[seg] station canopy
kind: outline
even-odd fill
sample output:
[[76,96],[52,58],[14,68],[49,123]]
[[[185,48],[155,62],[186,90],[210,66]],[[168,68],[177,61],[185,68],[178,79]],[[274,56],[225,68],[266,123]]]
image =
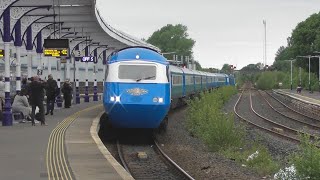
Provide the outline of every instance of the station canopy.
[[[49,38],[68,38],[70,41],[70,49],[80,42],[84,41],[93,45],[100,46],[104,46],[104,50],[109,49],[118,50],[130,46],[141,46],[150,48],[160,52],[158,48],[141,40],[114,28],[101,16],[99,8],[96,5],[96,0],[10,0],[5,0],[11,4],[11,11],[10,9],[11,16],[15,13],[19,14],[24,13],[24,15],[21,19],[22,32],[23,34],[27,27],[31,22],[34,39],[37,33],[41,30],[43,39]],[[109,8],[112,8],[111,0]],[[3,17],[0,23],[2,26]],[[25,34],[21,35],[26,39]]]

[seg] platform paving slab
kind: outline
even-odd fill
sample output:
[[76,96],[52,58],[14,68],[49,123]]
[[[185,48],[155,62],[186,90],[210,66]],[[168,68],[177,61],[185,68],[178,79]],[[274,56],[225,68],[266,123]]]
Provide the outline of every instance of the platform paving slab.
[[96,143],[92,137],[90,133],[90,128],[92,124],[94,119],[103,111],[103,106],[89,111],[85,113],[79,117],[71,124],[66,133],[66,145],[68,160],[73,173],[76,179],[90,179],[101,180],[110,179],[114,180],[123,179],[118,173],[115,168],[111,165],[103,155],[98,148]]
[[320,94],[319,92],[315,92],[311,93],[309,91],[303,90],[302,89],[301,93],[298,93],[294,90],[286,89],[282,89],[280,90],[288,93],[293,96],[304,100],[308,102],[310,102],[314,104],[320,105]]
[[36,126],[31,126],[31,123],[19,123],[12,126],[0,126],[0,180],[19,180],[23,179],[28,180],[39,180],[48,179],[46,167],[46,153],[48,141],[50,135],[53,129],[62,121],[67,117],[83,109],[96,105],[101,104],[101,100],[97,102],[83,103],[82,104],[74,105],[70,108],[67,109],[63,108],[54,110],[54,116],[48,115],[46,117],[46,121],[49,126],[40,126],[40,124],[36,124]]

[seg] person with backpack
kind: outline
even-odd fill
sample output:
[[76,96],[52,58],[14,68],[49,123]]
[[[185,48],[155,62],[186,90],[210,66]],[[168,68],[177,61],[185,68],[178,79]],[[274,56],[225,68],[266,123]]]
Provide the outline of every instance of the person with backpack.
[[72,88],[70,83],[68,79],[64,82],[61,92],[62,91],[64,99],[65,104],[65,108],[70,108],[71,104],[72,96]]
[[45,115],[48,115],[49,113],[52,115],[53,115],[54,105],[57,92],[58,88],[57,83],[53,78],[52,74],[48,75],[47,85],[46,87],[46,91],[47,101],[46,99],[47,106],[47,110]]

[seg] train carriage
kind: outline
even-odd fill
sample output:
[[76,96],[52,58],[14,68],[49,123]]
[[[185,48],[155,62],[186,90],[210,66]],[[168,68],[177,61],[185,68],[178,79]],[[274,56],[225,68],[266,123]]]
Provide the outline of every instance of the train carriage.
[[182,95],[186,96],[190,96],[194,94],[195,94],[195,84],[194,71],[193,71],[189,69],[184,68],[182,69],[184,73],[184,94]]
[[184,89],[183,86],[183,73],[182,69],[176,66],[169,65],[169,69],[171,76],[171,93],[172,99],[179,98],[184,95],[183,94]]
[[118,128],[151,128],[166,127],[168,120],[168,113],[170,106],[175,107],[185,100],[184,99],[199,93],[203,91],[222,86],[230,85],[234,85],[234,77],[223,74],[203,72],[179,67],[171,65],[168,62],[162,55],[155,51],[144,47],[129,47],[115,52],[108,57],[106,72],[106,79],[104,86],[103,104],[109,120],[112,126]]
[[156,52],[145,48],[128,48],[113,54],[108,62],[108,71],[107,71],[104,94],[104,106],[112,126],[120,128],[154,128],[159,127],[160,124],[166,116],[169,110],[171,97],[170,96],[169,74],[168,67],[169,65],[165,58]]

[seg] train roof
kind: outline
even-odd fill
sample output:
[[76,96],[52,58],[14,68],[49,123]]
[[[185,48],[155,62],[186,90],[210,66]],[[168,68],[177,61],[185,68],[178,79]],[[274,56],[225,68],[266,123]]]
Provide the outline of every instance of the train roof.
[[186,68],[182,68],[183,72],[186,74],[192,74],[193,76],[194,72],[194,71],[190,69]]
[[140,47],[130,47],[115,52],[113,53],[109,56],[109,60],[108,62],[109,64],[122,61],[139,60],[145,61],[154,62],[166,65],[170,64],[168,63],[166,58],[157,52],[148,48]]
[[183,70],[179,67],[173,65],[169,65],[169,68],[171,72],[179,73],[183,74]]

